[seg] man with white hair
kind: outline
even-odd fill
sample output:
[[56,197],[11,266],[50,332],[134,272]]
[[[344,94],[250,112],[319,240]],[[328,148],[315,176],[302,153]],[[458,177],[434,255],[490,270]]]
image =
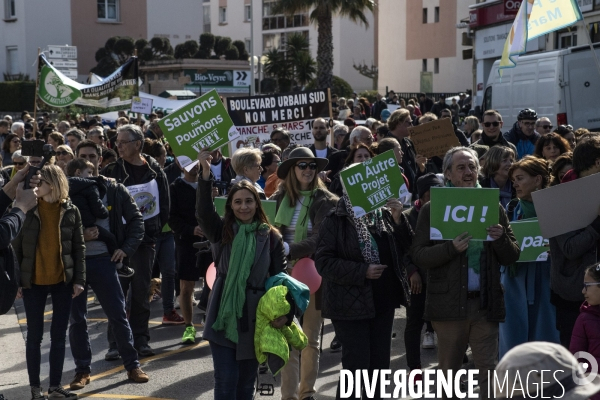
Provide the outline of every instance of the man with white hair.
[[59,121],[57,128],[60,133],[64,135],[65,135],[67,131],[71,128],[70,125],[71,124],[67,121],[61,121],[60,123]]
[[352,131],[349,138],[350,146],[351,147],[360,143],[364,144],[369,147],[373,144],[374,138],[370,129],[364,126],[356,126]]
[[536,132],[540,135],[545,135],[543,134],[551,133],[553,129],[553,126],[549,118],[546,117],[542,117],[538,119],[537,120],[535,124],[535,132]]
[[17,135],[22,140],[25,132],[25,124],[22,122],[14,122],[11,127],[11,131],[12,133]]

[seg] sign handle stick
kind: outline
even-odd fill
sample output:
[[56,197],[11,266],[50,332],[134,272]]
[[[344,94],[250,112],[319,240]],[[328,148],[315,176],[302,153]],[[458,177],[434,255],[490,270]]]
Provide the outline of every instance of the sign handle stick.
[[33,129],[33,137],[35,140],[37,128],[37,120],[36,116],[37,112],[37,101],[39,85],[40,67],[40,62],[41,48],[38,47],[37,70],[36,83],[34,99],[34,108],[33,113],[34,111],[33,120],[34,118]]
[[593,56],[595,60],[598,71],[600,74],[600,60],[598,57],[598,55],[594,49],[594,46],[591,39],[587,24],[583,15],[583,13],[581,13],[582,17],[583,29],[586,33],[588,40],[589,46],[591,50]]
[[330,119],[329,123],[330,135],[330,146],[335,147],[334,145],[333,122],[333,113],[331,101],[331,89],[327,87],[327,98],[329,109],[329,115]]

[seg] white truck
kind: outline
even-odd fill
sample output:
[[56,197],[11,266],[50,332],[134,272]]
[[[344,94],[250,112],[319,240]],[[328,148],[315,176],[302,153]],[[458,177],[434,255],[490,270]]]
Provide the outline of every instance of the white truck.
[[[505,129],[510,129],[516,120],[520,109],[533,108],[539,117],[548,117],[555,126],[570,124],[575,130],[582,127],[592,130],[600,130],[600,72],[588,45],[519,57],[515,68],[504,69],[502,79],[498,73],[499,59],[494,63],[484,92],[482,110],[495,109],[502,115]],[[600,58],[600,42],[593,47]]]

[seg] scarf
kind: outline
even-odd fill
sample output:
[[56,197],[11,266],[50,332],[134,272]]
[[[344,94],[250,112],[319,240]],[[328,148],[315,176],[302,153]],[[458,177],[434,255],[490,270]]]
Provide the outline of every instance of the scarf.
[[[304,197],[298,200],[301,205],[300,212],[296,223],[294,235],[294,243],[298,243],[307,238],[308,236],[308,231],[309,217],[308,219],[309,210],[314,198],[314,191],[298,191]],[[274,225],[278,227],[284,226],[289,227],[290,225],[295,211],[296,205],[290,207],[290,200],[288,194],[286,193],[279,206],[275,219]],[[308,199],[306,203],[302,201]]]
[[348,195],[345,192],[342,197],[347,211],[354,221],[357,232],[360,249],[365,261],[370,264],[379,264],[380,262],[378,247],[376,242],[369,230],[367,226],[374,226],[379,236],[383,232],[391,232],[391,228],[386,226],[381,209],[381,208],[362,217],[356,218]]
[[256,248],[256,237],[255,233],[259,225],[258,220],[249,224],[244,224],[237,220],[239,229],[232,243],[231,253],[229,263],[228,273],[225,280],[221,302],[216,320],[212,327],[216,331],[225,331],[225,337],[235,343],[238,343],[238,328],[237,323],[238,319],[242,317],[243,306],[246,299],[245,292],[248,278],[254,261]]
[[520,208],[519,213],[522,217],[518,219],[525,219],[536,218],[537,216],[535,208],[533,203],[529,201],[523,200],[521,199],[519,202]]
[[[475,241],[471,240],[469,243],[468,248],[466,252],[468,264],[468,267],[478,274],[480,273],[480,260],[481,254],[484,249],[484,241]],[[455,187],[450,181],[446,181],[446,187]],[[476,188],[481,188],[480,182],[476,182]]]

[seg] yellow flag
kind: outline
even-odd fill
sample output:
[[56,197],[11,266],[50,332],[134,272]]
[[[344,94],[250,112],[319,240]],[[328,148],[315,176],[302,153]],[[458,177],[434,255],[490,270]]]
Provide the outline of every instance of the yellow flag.
[[527,41],[568,26],[582,19],[581,11],[580,11],[576,0],[523,0],[520,8],[506,40],[499,68],[499,73],[501,77],[504,68],[515,68],[519,55],[526,53],[526,45]]

